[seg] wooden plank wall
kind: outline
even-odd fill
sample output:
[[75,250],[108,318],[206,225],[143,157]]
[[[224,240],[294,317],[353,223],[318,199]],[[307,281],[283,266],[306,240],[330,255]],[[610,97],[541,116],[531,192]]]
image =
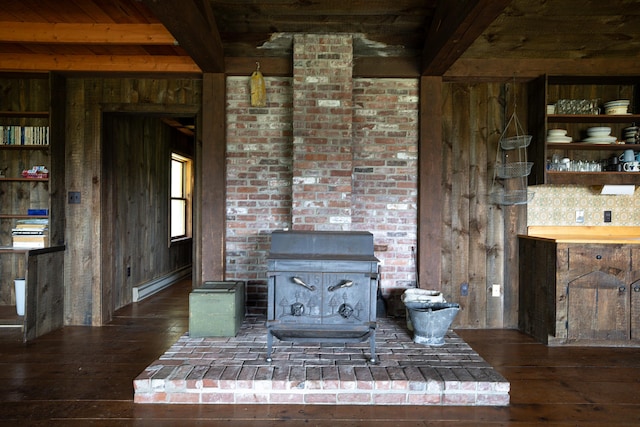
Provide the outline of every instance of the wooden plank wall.
[[104,142],[110,154],[105,153],[105,174],[113,195],[111,201],[103,210],[104,218],[111,226],[109,230],[111,242],[110,250],[112,263],[110,271],[112,287],[113,308],[117,309],[132,302],[132,287],[191,263],[191,251],[190,242],[178,243],[169,246],[169,229],[167,219],[169,215],[169,160],[172,142],[178,132],[172,129],[158,118],[135,114],[104,114],[103,118]]
[[[525,117],[519,117],[526,130],[526,86],[496,83],[468,84],[448,83],[443,86],[443,153],[444,171],[442,273],[442,290],[448,300],[460,303],[462,308],[454,324],[473,328],[496,327],[517,327],[518,280],[517,261],[517,233],[526,230],[526,205],[514,206],[503,206],[492,204],[489,198],[493,181],[493,169],[500,135],[513,110],[514,101],[523,106],[519,107]],[[491,287],[493,283],[502,285],[503,291],[500,297],[491,297]],[[467,295],[462,289],[468,285]],[[515,88],[517,95],[514,99],[513,92]]]
[[[103,167],[102,118],[103,112],[154,115],[197,115],[200,109],[202,83],[200,79],[186,79],[115,78],[69,78],[67,82],[66,177],[67,191],[81,191],[82,204],[76,205],[66,205],[67,239],[67,250],[65,256],[65,325],[100,325],[108,321],[116,300],[127,292],[122,284],[108,274],[103,278],[110,264],[105,267],[102,257],[106,253],[113,253],[113,247],[104,247],[102,237],[108,212],[103,203],[104,191],[111,183],[104,180]],[[140,203],[146,189],[140,189],[138,193],[132,194],[132,203]],[[155,277],[168,272],[168,265],[153,268]],[[104,240],[111,245],[116,244],[116,238]],[[148,246],[138,250],[149,250]],[[167,245],[166,239],[162,244]]]

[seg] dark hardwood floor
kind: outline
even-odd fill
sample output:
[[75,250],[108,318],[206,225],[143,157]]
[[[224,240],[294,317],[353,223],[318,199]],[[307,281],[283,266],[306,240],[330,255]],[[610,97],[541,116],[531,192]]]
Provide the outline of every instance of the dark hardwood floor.
[[119,310],[111,323],[103,328],[67,327],[44,336],[27,345],[23,345],[16,329],[0,329],[0,425],[85,426],[147,425],[154,426],[224,425],[229,426],[403,426],[429,425],[456,426],[528,426],[542,423],[557,426],[640,426],[640,349],[620,348],[551,348],[537,343],[527,336],[512,330],[456,330],[459,335],[511,382],[511,405],[507,407],[425,407],[381,406],[149,405],[133,404],[132,380],[148,365],[159,356],[188,329],[188,296],[190,281],[183,281],[144,301]]

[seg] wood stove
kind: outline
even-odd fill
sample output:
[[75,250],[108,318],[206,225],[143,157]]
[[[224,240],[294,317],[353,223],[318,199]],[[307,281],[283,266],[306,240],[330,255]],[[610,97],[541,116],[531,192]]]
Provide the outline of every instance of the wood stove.
[[377,282],[378,274],[378,260],[374,255],[373,235],[368,232],[304,231],[273,231],[271,238],[271,247],[267,262],[268,271],[267,354],[267,361],[271,361],[273,336],[283,341],[304,342],[362,342],[369,339],[371,363],[376,361],[375,346]]

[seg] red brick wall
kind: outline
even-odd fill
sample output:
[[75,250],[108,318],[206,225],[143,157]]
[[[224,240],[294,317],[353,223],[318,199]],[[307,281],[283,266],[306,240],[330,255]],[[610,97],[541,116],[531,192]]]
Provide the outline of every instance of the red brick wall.
[[414,79],[354,79],[354,139],[354,199],[352,229],[370,231],[374,234],[374,240],[378,250],[376,254],[380,261],[383,288],[385,293],[415,286],[415,268],[411,250],[417,243],[417,166],[418,116],[418,81]]
[[247,304],[250,312],[264,313],[266,306],[266,257],[270,243],[270,231],[290,227],[291,220],[292,108],[292,87],[290,78],[266,78],[268,103],[266,108],[250,108],[249,77],[228,77],[227,82],[227,150],[226,253],[226,279],[247,281]]
[[302,34],[294,36],[294,81],[293,116],[294,123],[293,158],[293,169],[292,228],[308,230],[350,230],[352,210],[352,104],[353,80],[352,75],[353,57],[352,38],[347,35],[324,35]]
[[227,78],[227,212],[226,279],[248,281],[248,311],[264,314],[266,310],[266,262],[272,230],[286,228],[317,230],[365,230],[373,233],[377,250],[376,255],[381,261],[382,284],[385,294],[416,285],[411,247],[416,245],[417,199],[418,82],[414,79],[352,79],[351,36],[296,36],[293,61],[304,69],[295,69],[293,78],[270,78],[266,69],[267,108],[250,108],[249,76]]

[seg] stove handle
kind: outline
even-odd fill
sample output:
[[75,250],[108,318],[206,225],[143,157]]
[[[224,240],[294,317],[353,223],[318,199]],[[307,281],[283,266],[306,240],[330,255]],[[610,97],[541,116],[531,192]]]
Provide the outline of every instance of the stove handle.
[[333,292],[334,291],[343,288],[350,287],[355,283],[351,280],[344,280],[339,284],[330,286],[328,289],[329,292]]
[[307,285],[303,280],[298,277],[292,277],[292,281],[297,284],[304,287],[309,290],[311,291],[315,291],[316,287],[313,285]]

